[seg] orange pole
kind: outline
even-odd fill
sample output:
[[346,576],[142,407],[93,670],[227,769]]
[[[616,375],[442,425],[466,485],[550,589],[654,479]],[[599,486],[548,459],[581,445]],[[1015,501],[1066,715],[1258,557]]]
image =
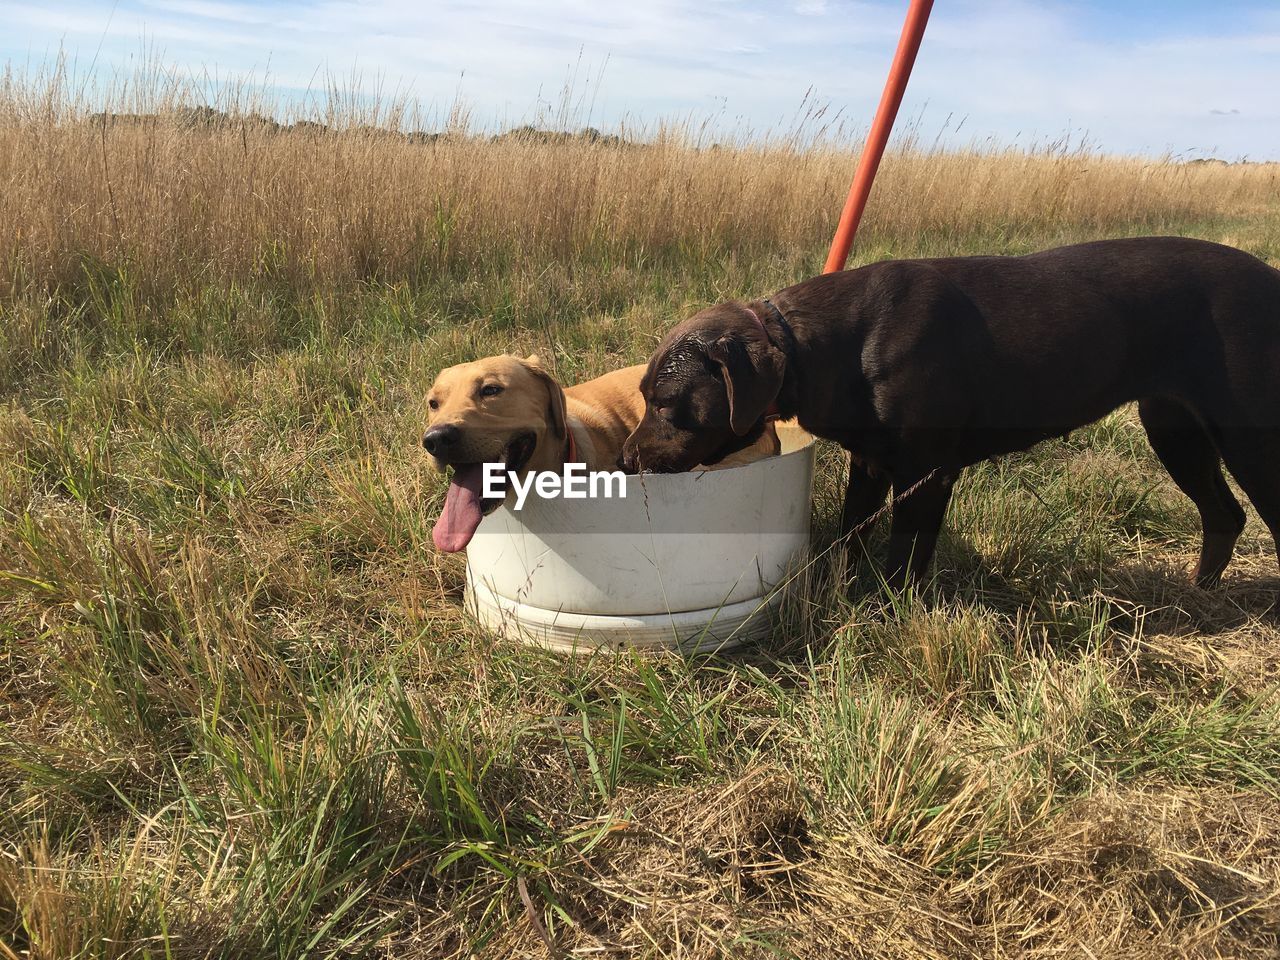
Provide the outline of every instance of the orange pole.
[[901,102],[924,32],[934,0],[911,0],[899,42],[882,97],[857,166],[852,184],[824,268],[824,273],[838,272],[844,268],[893,124]]

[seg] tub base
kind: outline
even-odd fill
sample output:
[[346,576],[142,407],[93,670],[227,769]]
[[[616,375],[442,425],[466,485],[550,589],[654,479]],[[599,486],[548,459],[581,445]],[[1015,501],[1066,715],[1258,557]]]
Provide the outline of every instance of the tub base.
[[561,652],[588,654],[601,650],[636,649],[677,649],[685,653],[721,652],[769,635],[772,615],[782,599],[781,591],[721,607],[675,613],[644,615],[591,615],[544,609],[500,596],[484,583],[477,583],[468,572],[465,603],[484,627],[503,636]]

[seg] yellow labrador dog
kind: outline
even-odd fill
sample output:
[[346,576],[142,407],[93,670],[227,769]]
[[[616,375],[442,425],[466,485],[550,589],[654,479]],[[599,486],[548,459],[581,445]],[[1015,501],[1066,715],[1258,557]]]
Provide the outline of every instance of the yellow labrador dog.
[[[467,546],[484,516],[502,504],[504,497],[483,497],[483,464],[502,462],[506,470],[522,478],[528,472],[561,471],[565,463],[585,463],[588,471],[617,470],[623,443],[643,418],[645,404],[639,388],[646,364],[624,368],[564,389],[543,367],[537,357],[499,355],[442,369],[427,394],[428,424],[422,442],[436,469],[454,469],[440,518],[433,528],[433,543],[444,552],[458,552]],[[723,467],[738,465],[780,452],[777,436],[770,427],[758,443],[714,466]]]

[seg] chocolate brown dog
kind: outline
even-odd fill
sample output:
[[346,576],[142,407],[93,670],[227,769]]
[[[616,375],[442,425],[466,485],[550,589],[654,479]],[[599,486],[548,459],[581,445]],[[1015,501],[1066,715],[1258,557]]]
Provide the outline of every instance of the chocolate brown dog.
[[1090,424],[1125,402],[1136,401],[1151,444],[1173,479],[1200,509],[1204,535],[1195,581],[1208,587],[1219,580],[1244,524],[1244,514],[1223,477],[1222,459],[1280,541],[1280,271],[1237,249],[1193,239],[1154,237],[1084,243],[1020,257],[973,257],[889,261],[808,280],[763,301],[714,305],[675,327],[661,342],[641,382],[646,414],[623,448],[625,467],[673,472],[726,455],[752,440],[770,410],[849,450],[851,463],[843,517],[844,531],[857,531],[895,493],[887,572],[892,587],[923,576],[929,565],[954,480],[963,467]]

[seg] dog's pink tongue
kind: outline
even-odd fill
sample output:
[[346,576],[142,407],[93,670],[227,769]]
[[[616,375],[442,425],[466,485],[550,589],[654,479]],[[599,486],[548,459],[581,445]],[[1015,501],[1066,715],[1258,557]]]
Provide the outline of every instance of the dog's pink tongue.
[[464,550],[472,538],[483,517],[481,499],[482,465],[474,464],[454,470],[441,514],[433,528],[432,535],[436,547],[442,551],[451,553]]

